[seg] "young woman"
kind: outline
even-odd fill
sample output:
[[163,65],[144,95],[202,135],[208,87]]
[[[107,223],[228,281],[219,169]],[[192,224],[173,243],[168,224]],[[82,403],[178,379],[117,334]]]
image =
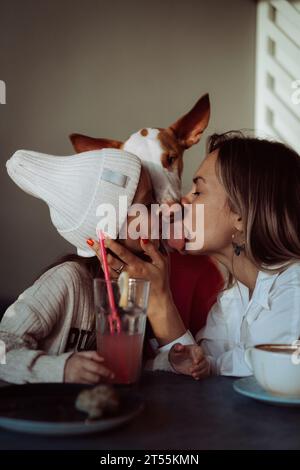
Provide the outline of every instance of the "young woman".
[[[78,249],[82,256],[70,255],[51,267],[8,308],[0,324],[0,343],[5,345],[6,363],[0,362],[0,378],[9,382],[19,383],[48,381],[53,382],[73,382],[96,383],[111,376],[112,372],[106,368],[102,358],[95,352],[94,331],[95,322],[91,279],[102,275],[99,262],[85,240],[94,232],[98,221],[97,208],[100,203],[109,203],[119,210],[119,196],[128,196],[128,209],[133,202],[143,204],[149,208],[154,201],[152,183],[149,175],[137,157],[125,151],[113,149],[105,149],[66,157],[57,157],[19,150],[7,163],[8,173],[18,186],[28,193],[45,201],[49,207],[52,221],[60,234]],[[221,275],[212,261],[207,256],[201,264],[202,269],[195,269],[196,262],[183,263],[178,255],[171,258],[171,284],[176,288],[178,275],[189,271],[192,289],[188,292],[176,293],[178,306],[182,309],[181,328],[185,325],[196,332],[197,325],[204,324],[210,306],[214,302],[222,280]],[[129,237],[121,242],[136,255],[145,258],[139,241]],[[126,211],[121,214],[120,222],[131,221]],[[200,286],[204,275],[206,280],[207,290]],[[153,240],[153,247],[161,248],[159,240]],[[120,260],[114,275],[120,272]]]
[[[295,151],[280,143],[245,137],[240,133],[228,133],[223,135],[214,135],[209,139],[208,154],[194,176],[192,190],[183,198],[182,202],[191,204],[193,217],[198,204],[204,204],[204,244],[190,254],[208,254],[213,256],[228,269],[228,286],[218,297],[209,314],[206,326],[200,330],[194,338],[182,325],[168,285],[167,267],[164,259],[151,242],[145,239],[142,243],[144,250],[152,259],[152,265],[139,260],[113,240],[107,239],[107,246],[122,260],[129,275],[145,277],[152,281],[152,293],[148,316],[160,346],[153,367],[175,371],[192,376],[197,379],[213,374],[245,376],[252,374],[244,360],[244,348],[261,343],[291,343],[300,337],[300,157]],[[98,254],[98,246],[96,242],[93,247]],[[111,259],[112,267],[118,262]]]

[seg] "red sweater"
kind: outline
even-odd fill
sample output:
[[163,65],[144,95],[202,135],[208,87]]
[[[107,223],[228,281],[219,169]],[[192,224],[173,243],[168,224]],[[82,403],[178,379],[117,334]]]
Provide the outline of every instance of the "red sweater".
[[180,255],[177,251],[170,254],[170,285],[174,301],[186,327],[194,335],[204,326],[210,309],[215,302],[218,293],[223,287],[223,278],[221,274],[213,260],[207,256]]

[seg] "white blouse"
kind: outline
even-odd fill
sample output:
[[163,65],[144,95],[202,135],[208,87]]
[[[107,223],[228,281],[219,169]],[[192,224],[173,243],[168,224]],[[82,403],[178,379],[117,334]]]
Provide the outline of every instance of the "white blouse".
[[158,349],[158,353],[152,364],[152,369],[173,370],[168,360],[168,353],[173,344],[180,342],[184,344],[200,343],[212,366],[213,372],[218,375],[237,376],[247,376],[252,374],[244,359],[245,349],[256,344],[269,343],[291,343],[299,338],[300,334],[300,263],[296,262],[281,273],[271,274],[259,271],[252,297],[249,300],[249,289],[239,281],[231,288],[219,294],[218,299],[209,312],[206,326],[197,333],[196,342],[189,331],[173,342]]

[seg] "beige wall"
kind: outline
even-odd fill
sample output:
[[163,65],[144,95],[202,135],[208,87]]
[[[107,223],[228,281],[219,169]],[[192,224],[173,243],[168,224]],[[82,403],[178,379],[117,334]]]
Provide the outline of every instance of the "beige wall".
[[[5,162],[15,150],[23,148],[61,155],[73,153],[67,135],[75,131],[92,135],[122,139],[141,127],[167,126],[191,107],[202,93],[210,91],[212,105],[212,118],[208,132],[222,131],[234,128],[253,128],[254,108],[255,1],[247,0],[208,1],[194,0],[17,0],[0,0],[1,19],[0,32],[0,78],[7,83],[7,104],[0,105],[1,269],[0,299],[13,297],[29,285],[40,270],[58,256],[72,250],[56,233],[50,222],[47,208],[44,204],[20,191],[6,175]],[[193,172],[202,158],[204,149],[202,144],[186,153],[185,163],[184,186],[188,187]]]

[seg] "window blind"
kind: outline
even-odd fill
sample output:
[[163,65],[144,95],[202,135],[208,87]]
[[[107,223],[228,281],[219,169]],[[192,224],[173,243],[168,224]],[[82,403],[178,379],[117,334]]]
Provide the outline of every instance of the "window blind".
[[300,153],[300,1],[275,0],[273,1],[259,1],[257,8],[257,35],[256,70],[255,125],[257,136],[272,138],[287,143]]

